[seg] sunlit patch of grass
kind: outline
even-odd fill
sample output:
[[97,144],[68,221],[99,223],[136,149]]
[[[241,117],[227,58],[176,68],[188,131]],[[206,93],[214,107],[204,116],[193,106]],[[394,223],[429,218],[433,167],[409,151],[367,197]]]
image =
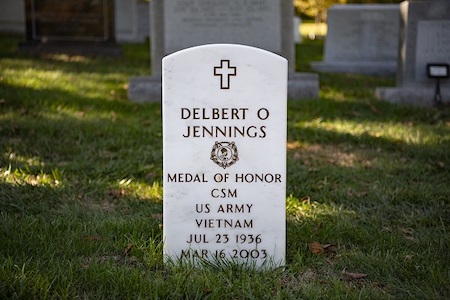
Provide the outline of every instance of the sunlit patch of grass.
[[92,63],[93,59],[93,58],[85,56],[79,55],[58,54],[44,54],[42,57],[46,59],[51,60],[59,61],[68,63],[68,62],[87,63],[85,64]]
[[36,170],[32,170],[30,166],[26,164],[25,168],[17,168],[13,172],[10,164],[7,168],[0,168],[0,178],[3,178],[5,182],[11,183],[22,184],[26,184],[32,186],[48,186],[53,188],[58,186],[62,184],[62,175],[58,169],[52,169],[50,173],[46,173],[41,169]]
[[[146,177],[147,181],[140,181],[134,180],[130,178],[125,178],[118,181],[117,185],[117,189],[118,193],[127,193],[131,195],[135,198],[145,200],[150,200],[156,203],[162,203],[162,186],[159,181],[159,176],[150,172]],[[150,181],[154,180],[158,178],[158,180],[152,182]]]
[[300,128],[306,128],[330,131],[344,135],[350,135],[354,137],[358,137],[367,136],[375,138],[381,138],[396,143],[400,143],[420,145],[436,144],[450,139],[427,128],[415,127],[410,124],[397,123],[393,122],[377,122],[345,120],[338,120],[329,121],[318,118],[308,121],[296,124]]
[[350,217],[351,218],[356,215],[355,211],[344,209],[342,206],[338,207],[333,204],[321,203],[311,200],[310,197],[306,197],[299,199],[291,195],[286,198],[286,209],[288,215],[296,220],[300,220],[306,218],[314,222],[319,222],[321,218],[325,217],[329,217],[338,218],[342,216]]

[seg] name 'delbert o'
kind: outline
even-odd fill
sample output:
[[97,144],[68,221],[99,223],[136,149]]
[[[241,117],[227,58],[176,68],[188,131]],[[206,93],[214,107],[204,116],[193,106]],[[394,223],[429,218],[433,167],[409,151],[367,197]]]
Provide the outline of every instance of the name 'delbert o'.
[[[217,126],[212,125],[208,126],[201,125],[194,125],[192,126],[187,126],[185,132],[182,136],[185,138],[200,138],[204,137],[223,138],[234,138],[238,137],[259,138],[266,138],[266,126],[258,126],[254,125],[246,126],[227,125]],[[246,120],[249,113],[250,108],[200,108],[181,108],[181,120]],[[269,111],[265,108],[261,108],[257,110],[256,115],[259,120],[267,120],[269,117]]]

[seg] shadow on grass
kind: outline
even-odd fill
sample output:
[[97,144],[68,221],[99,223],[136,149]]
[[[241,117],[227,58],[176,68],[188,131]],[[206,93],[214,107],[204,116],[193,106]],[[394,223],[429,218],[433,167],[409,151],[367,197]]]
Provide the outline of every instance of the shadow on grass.
[[123,57],[95,56],[72,55],[64,54],[46,54],[34,55],[22,54],[18,52],[18,44],[24,41],[25,37],[19,35],[15,36],[0,34],[0,38],[2,42],[0,48],[0,59],[10,59],[21,60],[17,67],[24,66],[37,67],[43,70],[52,70],[57,69],[68,74],[72,73],[76,74],[89,73],[93,71],[96,73],[107,74],[119,72],[126,73],[130,76],[145,75],[149,75],[150,71],[150,43],[148,42],[137,44],[124,44],[120,45],[124,53]]
[[149,105],[145,106],[123,100],[126,98],[125,90],[119,92],[118,99],[107,100],[98,96],[90,97],[84,94],[88,91],[78,90],[76,92],[70,91],[66,91],[59,88],[35,88],[10,85],[0,82],[0,90],[2,94],[3,103],[0,104],[0,112],[5,112],[10,109],[17,111],[18,109],[23,114],[27,112],[45,112],[57,114],[59,110],[67,108],[72,111],[76,110],[80,111],[87,110],[100,114],[104,112],[108,113],[117,110],[128,116],[132,116],[138,110],[146,109]]

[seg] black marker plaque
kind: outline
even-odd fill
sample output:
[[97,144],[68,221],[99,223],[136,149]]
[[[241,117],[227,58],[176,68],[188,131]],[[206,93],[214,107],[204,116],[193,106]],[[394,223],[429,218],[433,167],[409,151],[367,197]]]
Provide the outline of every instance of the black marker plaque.
[[118,48],[112,47],[115,43],[114,8],[114,0],[25,0],[26,18],[26,26],[27,42],[21,45],[22,50],[25,48],[41,51],[52,52],[79,52],[85,53],[94,52],[104,52],[102,54],[114,54]]

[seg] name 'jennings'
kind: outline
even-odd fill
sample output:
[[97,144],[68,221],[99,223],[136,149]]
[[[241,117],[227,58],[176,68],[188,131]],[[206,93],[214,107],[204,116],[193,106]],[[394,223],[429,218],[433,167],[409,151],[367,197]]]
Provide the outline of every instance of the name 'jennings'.
[[[259,138],[266,138],[266,126],[258,126],[252,125],[248,126],[244,125],[240,126],[232,125],[223,125],[219,126],[215,125],[194,125],[192,126],[186,126],[186,131],[182,136],[185,138],[201,138],[205,137],[220,138],[234,138],[238,137]],[[181,119],[184,120],[244,120],[246,119],[249,108],[211,108],[207,109],[203,108],[181,108]]]

